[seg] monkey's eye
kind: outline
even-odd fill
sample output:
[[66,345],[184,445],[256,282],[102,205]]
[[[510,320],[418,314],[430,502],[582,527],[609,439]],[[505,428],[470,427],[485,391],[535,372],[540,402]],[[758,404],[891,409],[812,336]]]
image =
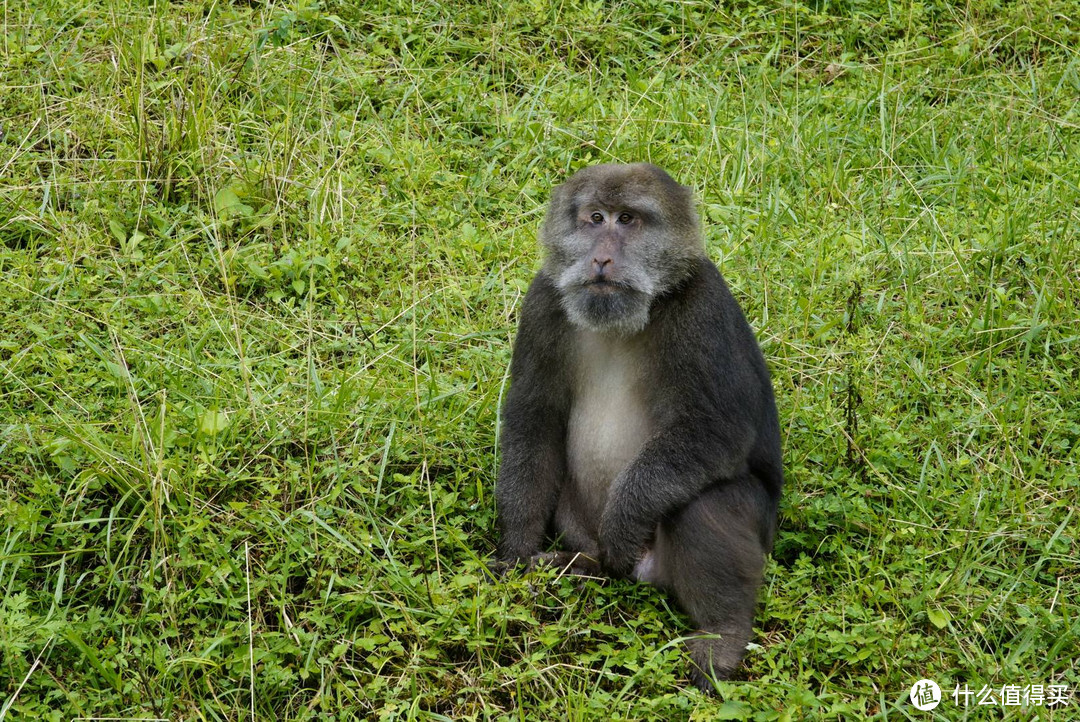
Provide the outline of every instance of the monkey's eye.
[[594,224],[598,224],[602,223],[604,219],[602,214],[598,212],[594,212],[590,218]]
[[618,216],[617,222],[621,224],[627,224],[631,222],[633,218],[629,213],[623,213]]

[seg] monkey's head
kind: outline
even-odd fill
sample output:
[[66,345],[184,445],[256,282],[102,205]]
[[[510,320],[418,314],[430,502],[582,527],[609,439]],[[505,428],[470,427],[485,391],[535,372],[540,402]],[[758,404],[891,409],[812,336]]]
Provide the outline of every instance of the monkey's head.
[[583,168],[553,191],[540,235],[546,254],[544,269],[559,290],[562,305],[572,323],[584,329],[625,335],[634,334],[647,326],[652,301],[679,283],[705,252],[691,189],[676,182],[665,171],[648,163],[626,165],[610,164]]

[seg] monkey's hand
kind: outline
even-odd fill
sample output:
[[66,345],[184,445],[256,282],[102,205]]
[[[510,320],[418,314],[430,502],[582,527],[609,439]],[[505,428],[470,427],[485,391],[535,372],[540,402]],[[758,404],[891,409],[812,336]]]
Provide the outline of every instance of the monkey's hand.
[[505,576],[515,569],[523,565],[523,560],[515,559],[508,560],[502,559],[496,559],[489,562],[486,567],[493,580],[499,579]]
[[599,548],[601,565],[611,576],[630,577],[639,559],[643,557],[648,545],[647,535],[643,533],[636,533],[625,525],[619,523],[618,517],[609,510],[604,512],[599,531]]
[[534,557],[538,554],[540,550],[528,551],[523,548],[510,548],[506,545],[498,551],[494,560],[488,563],[488,570],[501,577],[519,568],[527,570],[532,569]]

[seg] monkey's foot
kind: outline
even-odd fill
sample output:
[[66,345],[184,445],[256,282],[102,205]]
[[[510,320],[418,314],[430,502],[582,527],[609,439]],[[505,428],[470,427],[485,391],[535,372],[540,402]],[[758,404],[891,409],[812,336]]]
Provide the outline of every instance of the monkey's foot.
[[531,570],[535,568],[541,563],[560,570],[562,574],[568,574],[576,576],[593,576],[598,577],[603,576],[599,562],[595,559],[580,552],[555,551],[543,553],[532,556],[527,569]]
[[594,558],[579,552],[556,551],[535,554],[526,559],[496,560],[489,562],[487,568],[494,580],[501,578],[513,570],[523,566],[526,572],[532,571],[541,565],[557,569],[562,574],[567,574],[575,576],[598,577],[603,576],[599,562]]
[[692,638],[686,642],[691,658],[690,678],[692,683],[705,693],[716,694],[716,682],[729,679],[738,668],[744,653],[746,642],[745,635],[710,635]]

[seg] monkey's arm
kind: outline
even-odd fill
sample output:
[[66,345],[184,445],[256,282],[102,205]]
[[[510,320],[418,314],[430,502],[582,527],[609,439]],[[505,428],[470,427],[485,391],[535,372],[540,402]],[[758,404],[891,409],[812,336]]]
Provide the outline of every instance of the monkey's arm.
[[657,380],[657,427],[638,455],[613,482],[601,521],[599,542],[602,562],[611,573],[628,575],[662,520],[687,505],[709,486],[746,473],[771,390],[761,386],[764,362],[748,324],[713,266],[702,273],[654,318],[660,348],[675,349],[674,353],[658,354]]
[[682,415],[669,426],[651,438],[633,462],[615,479],[601,519],[599,543],[602,563],[614,575],[627,575],[631,571],[661,521],[695,499],[711,484],[736,477],[747,469],[747,456],[754,438],[747,427],[732,424],[702,429],[711,422],[696,419],[693,413]]
[[539,552],[548,523],[554,512],[564,471],[564,424],[553,409],[540,405],[534,405],[523,399],[509,398],[504,411],[501,451],[502,458],[496,485],[496,497],[498,508],[498,525],[500,530],[499,559],[509,562],[524,561]]
[[551,285],[543,275],[538,275],[525,298],[511,366],[511,385],[503,410],[500,465],[496,487],[500,536],[499,559],[509,562],[524,561],[539,552],[547,525],[553,515],[565,471],[565,434],[569,394],[565,347],[566,335],[565,321]]

